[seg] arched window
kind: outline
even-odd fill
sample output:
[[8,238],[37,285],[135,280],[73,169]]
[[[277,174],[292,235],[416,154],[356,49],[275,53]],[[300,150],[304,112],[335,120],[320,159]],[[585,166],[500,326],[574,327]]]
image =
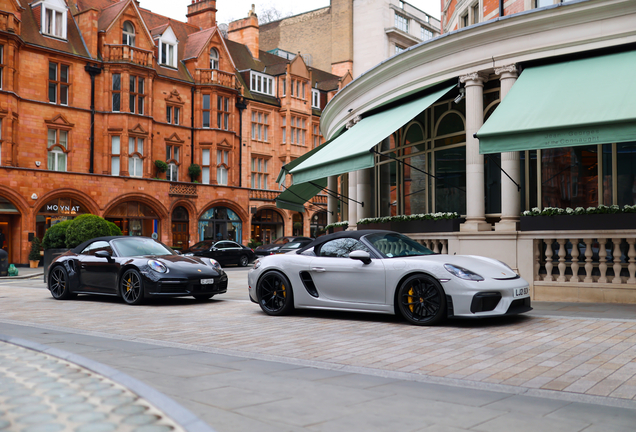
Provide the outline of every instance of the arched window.
[[123,27],[122,38],[123,42],[122,42],[124,45],[135,46],[135,31],[134,27],[130,21],[125,21]]
[[219,55],[218,51],[215,48],[211,48],[210,53],[210,69],[219,69]]

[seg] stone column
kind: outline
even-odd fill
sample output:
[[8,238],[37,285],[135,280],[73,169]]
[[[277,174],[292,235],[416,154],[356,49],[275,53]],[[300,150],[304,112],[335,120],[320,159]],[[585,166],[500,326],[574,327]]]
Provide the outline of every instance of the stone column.
[[[357,171],[353,172],[348,172],[348,198],[358,201],[357,194]],[[356,227],[358,218],[357,217],[357,205],[354,201],[348,200],[348,217],[349,227]]]
[[338,191],[338,176],[329,176],[328,179],[327,189],[329,190],[327,201],[327,208],[328,212],[327,219],[327,223],[330,224],[337,222],[338,214],[337,215],[338,205],[338,200],[335,195]]
[[476,72],[460,77],[460,82],[464,84],[466,89],[466,203],[467,213],[466,222],[460,226],[460,231],[492,231],[492,226],[485,221],[485,199],[484,176],[484,157],[479,154],[479,142],[474,136],[483,124],[483,85],[488,79],[488,74]]
[[[501,168],[506,172],[501,174],[502,213],[500,222],[495,225],[495,231],[514,231],[518,230],[521,205],[520,200],[521,195],[518,187],[505,173],[506,173],[518,184],[520,184],[520,152],[505,152],[501,154]],[[518,78],[518,73],[516,65],[510,65],[495,69],[495,74],[500,77],[500,100],[503,100]]]
[[364,203],[364,206],[357,204],[357,214],[358,220],[371,217],[373,216],[372,201],[372,193],[373,169],[369,168],[357,171],[357,201]]

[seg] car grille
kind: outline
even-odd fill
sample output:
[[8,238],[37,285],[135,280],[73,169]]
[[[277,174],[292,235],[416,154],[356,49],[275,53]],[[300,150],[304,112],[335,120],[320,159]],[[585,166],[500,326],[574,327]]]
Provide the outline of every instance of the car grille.
[[532,310],[530,297],[526,297],[521,299],[513,300],[510,305],[506,314],[516,314],[526,312]]

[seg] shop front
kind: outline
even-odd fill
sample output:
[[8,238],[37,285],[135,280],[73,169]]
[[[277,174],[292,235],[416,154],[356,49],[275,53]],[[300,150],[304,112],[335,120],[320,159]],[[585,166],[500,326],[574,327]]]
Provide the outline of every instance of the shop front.
[[315,238],[323,234],[325,230],[327,223],[327,211],[318,211],[313,215],[311,219],[310,230],[310,237]]
[[110,210],[105,214],[104,218],[108,221],[112,222],[120,228],[124,236],[140,236],[158,238],[160,231],[160,218],[155,210],[145,204],[135,201],[128,201],[120,204]]
[[171,220],[172,232],[172,248],[178,250],[187,249],[189,242],[189,216],[187,210],[182,206],[178,206],[173,211]]
[[264,244],[268,244],[280,237],[284,236],[284,222],[281,214],[274,210],[268,209],[261,209],[252,217],[252,227],[251,238]]
[[204,212],[199,219],[199,240],[206,240],[210,239],[215,241],[224,240],[230,240],[242,243],[242,222],[239,216],[233,211],[226,207],[213,207]]
[[21,222],[21,215],[19,210],[8,200],[0,196],[0,248],[7,252],[10,262],[14,262],[19,260],[19,256],[13,256],[14,249],[19,255],[19,238]]
[[36,237],[42,239],[47,231],[51,226],[64,221],[71,220],[82,214],[90,213],[87,208],[78,201],[74,199],[61,197],[49,201],[40,208],[36,216]]

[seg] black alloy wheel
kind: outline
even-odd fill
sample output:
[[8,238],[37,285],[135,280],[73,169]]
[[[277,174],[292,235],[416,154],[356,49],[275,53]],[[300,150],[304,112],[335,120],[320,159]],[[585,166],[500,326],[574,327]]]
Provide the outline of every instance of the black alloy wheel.
[[133,269],[128,269],[122,276],[120,282],[120,287],[121,295],[125,302],[130,305],[138,305],[142,303],[144,299],[143,284],[141,276],[137,270]]
[[194,298],[198,301],[205,301],[211,299],[214,295],[212,294],[210,295],[193,295]]
[[446,300],[444,291],[438,281],[430,276],[421,274],[409,277],[399,288],[396,300],[400,312],[406,320],[415,325],[432,325],[438,323],[446,317]]
[[66,270],[63,266],[58,265],[51,270],[49,275],[48,286],[51,293],[54,298],[58,300],[64,300],[72,298],[73,296],[69,289],[69,279],[68,274]]
[[241,267],[246,267],[249,263],[249,258],[246,256],[248,255],[241,255],[239,259],[238,264]]
[[271,271],[262,276],[257,284],[256,293],[258,302],[262,310],[267,314],[277,316],[288,314],[293,310],[293,294],[290,282],[285,275],[277,271]]

